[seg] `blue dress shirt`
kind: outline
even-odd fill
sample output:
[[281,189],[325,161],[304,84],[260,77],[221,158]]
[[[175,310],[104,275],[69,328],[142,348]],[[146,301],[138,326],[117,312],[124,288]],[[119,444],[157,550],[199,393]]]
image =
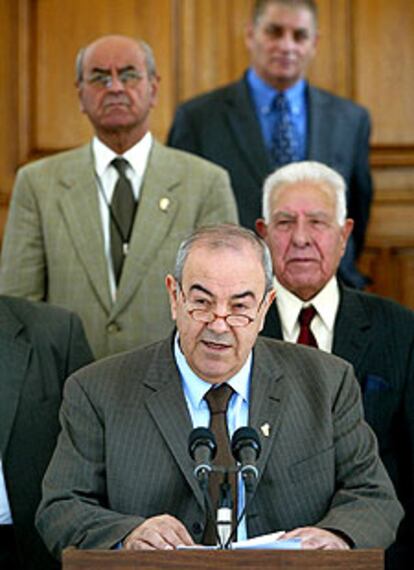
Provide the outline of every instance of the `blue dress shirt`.
[[[189,366],[180,348],[177,334],[174,345],[174,354],[181,377],[184,394],[194,428],[199,427],[208,427],[210,422],[210,412],[206,401],[204,397],[212,385],[198,377]],[[227,422],[230,438],[237,429],[248,425],[249,393],[252,362],[252,352],[239,372],[226,382],[233,388],[235,393],[231,396],[227,412]],[[243,510],[245,503],[244,486],[239,476],[238,483],[238,517]],[[238,528],[237,540],[243,540],[247,538],[247,533],[245,517],[244,516]]]
[[[276,119],[275,112],[273,108],[274,100],[279,92],[260,78],[251,67],[247,72],[246,76],[247,82],[252,98],[255,110],[261,129],[266,148],[270,155],[272,148],[272,135],[275,129],[276,123]],[[291,120],[298,138],[297,144],[299,160],[304,160],[307,155],[307,135],[308,131],[307,102],[306,92],[307,88],[306,80],[302,79],[284,92],[290,108]]]

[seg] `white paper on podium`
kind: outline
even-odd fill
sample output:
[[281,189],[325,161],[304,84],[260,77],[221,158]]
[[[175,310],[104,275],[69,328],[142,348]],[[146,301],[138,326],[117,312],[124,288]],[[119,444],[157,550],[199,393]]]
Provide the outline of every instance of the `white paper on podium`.
[[[286,531],[279,531],[277,532],[268,534],[237,542],[232,543],[231,549],[235,550],[250,549],[287,549],[292,550],[301,549],[301,538],[282,539]],[[220,548],[217,546],[206,546],[200,545],[186,546],[182,545],[177,547],[178,550],[186,550],[203,549],[216,550]]]
[[236,550],[241,549],[301,549],[301,538],[282,539],[286,532],[282,531],[259,536],[249,539],[233,543],[231,548]]

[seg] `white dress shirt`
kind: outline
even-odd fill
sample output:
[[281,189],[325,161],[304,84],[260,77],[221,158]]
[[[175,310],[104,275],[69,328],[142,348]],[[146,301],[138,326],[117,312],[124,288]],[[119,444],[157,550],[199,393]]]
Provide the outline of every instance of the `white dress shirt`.
[[336,277],[334,275],[325,286],[315,297],[308,301],[304,302],[281,285],[275,278],[274,281],[274,287],[276,291],[276,302],[278,311],[280,316],[283,339],[289,342],[296,342],[300,331],[300,327],[298,319],[301,308],[313,305],[317,312],[311,323],[310,327],[316,339],[319,348],[327,352],[332,352],[335,319],[339,305],[339,289]]
[[[112,300],[115,301],[116,295],[116,284],[112,265],[110,235],[110,218],[108,205],[111,203],[113,192],[119,175],[115,167],[111,165],[112,160],[120,156],[104,144],[95,136],[92,142],[92,149],[99,200],[104,242],[104,250],[107,261],[108,275]],[[138,200],[143,179],[152,145],[153,139],[151,134],[148,132],[141,140],[122,155],[129,165],[126,170],[126,175],[131,182],[135,200]]]
[[12,517],[9,503],[8,498],[4,476],[3,468],[2,464],[2,460],[0,459],[0,525],[12,524]]
[[[210,411],[204,396],[213,385],[198,377],[189,366],[184,355],[180,349],[178,335],[175,336],[174,353],[176,361],[182,380],[182,384],[185,397],[194,428],[199,427],[208,427],[210,422]],[[237,428],[248,426],[249,395],[252,360],[252,352],[239,372],[227,381],[234,391],[229,403],[227,413],[227,423],[230,439]],[[237,511],[239,516],[243,509],[245,504],[244,486],[239,475],[238,484],[238,500]],[[237,540],[243,540],[247,538],[247,533],[245,517],[243,517],[237,531]]]

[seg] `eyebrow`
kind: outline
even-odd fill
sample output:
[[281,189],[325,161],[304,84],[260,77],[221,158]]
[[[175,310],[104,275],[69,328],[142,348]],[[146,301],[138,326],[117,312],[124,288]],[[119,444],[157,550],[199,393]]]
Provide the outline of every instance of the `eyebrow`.
[[[256,300],[256,296],[253,291],[249,290],[247,290],[239,293],[237,293],[231,296],[231,300],[237,300],[242,299],[248,297]],[[195,283],[190,287],[189,292],[196,291],[202,292],[210,296],[210,297],[214,297],[214,294],[202,285],[197,283]]]
[[[276,212],[275,212],[271,218],[276,219],[280,217],[284,217],[291,218],[291,219],[296,218],[298,214],[281,210]],[[318,217],[329,218],[330,216],[326,212],[318,210],[317,210],[305,213],[306,218],[314,217]]]
[[[102,68],[97,66],[92,68],[91,72],[96,73],[110,74],[111,70],[108,68]],[[132,70],[136,70],[137,68],[133,65],[129,65],[119,68],[116,69],[117,73],[121,73],[125,71]]]

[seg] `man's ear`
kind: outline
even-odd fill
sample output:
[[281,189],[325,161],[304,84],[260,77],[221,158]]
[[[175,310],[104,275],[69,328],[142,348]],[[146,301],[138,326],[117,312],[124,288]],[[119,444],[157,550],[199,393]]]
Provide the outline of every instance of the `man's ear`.
[[158,101],[159,86],[160,86],[161,77],[158,74],[156,75],[150,79],[150,84],[149,89],[150,87],[151,108],[155,107]]
[[178,289],[176,279],[170,274],[168,274],[165,279],[165,283],[167,291],[169,296],[171,316],[173,320],[176,320],[177,310]]
[[269,309],[273,303],[275,299],[276,295],[276,291],[273,289],[269,291],[263,304],[263,313],[261,316],[261,321],[260,325],[259,332],[263,329],[266,315]]
[[244,32],[244,37],[245,45],[249,52],[251,51],[252,41],[252,40],[254,33],[254,25],[252,21],[251,21],[246,24]]
[[267,236],[268,232],[268,227],[263,218],[258,218],[255,223],[256,232],[257,232],[259,236],[265,240]]
[[341,256],[344,254],[349,236],[351,235],[354,225],[354,220],[350,218],[347,218],[342,228],[341,229],[342,251]]
[[77,82],[76,85],[78,98],[79,104],[79,108],[81,113],[85,113],[85,109],[83,101],[83,91],[82,82]]

